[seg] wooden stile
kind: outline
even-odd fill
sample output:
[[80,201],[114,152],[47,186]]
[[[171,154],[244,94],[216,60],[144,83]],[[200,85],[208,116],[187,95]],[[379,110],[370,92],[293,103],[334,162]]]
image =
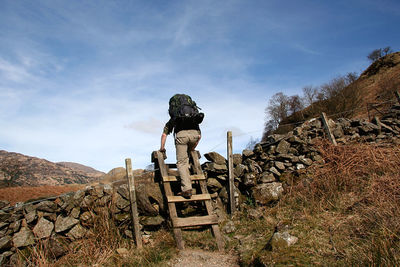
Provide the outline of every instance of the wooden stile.
[[[200,186],[201,192],[200,194],[194,194],[191,198],[187,199],[181,196],[174,195],[171,188],[171,182],[176,182],[180,180],[177,177],[179,172],[169,169],[177,166],[173,164],[165,164],[162,154],[158,150],[152,153],[152,160],[158,165],[162,179],[161,179],[168,204],[169,214],[172,224],[174,234],[178,249],[184,249],[184,243],[182,235],[182,228],[188,227],[210,225],[217,242],[218,248],[221,252],[224,248],[224,243],[218,225],[218,219],[214,212],[211,202],[211,197],[207,190],[206,180],[201,168],[199,160],[199,155],[197,151],[192,151],[191,154],[193,161],[194,174],[190,176],[192,180],[198,182]],[[195,216],[183,218],[177,216],[176,203],[183,202],[190,202],[192,201],[200,201],[205,203],[207,214],[206,216]]]
[[188,202],[199,201],[210,200],[211,198],[212,197],[208,194],[196,194],[198,195],[194,195],[189,199],[187,199],[181,196],[167,196],[168,203],[169,202],[175,202],[173,203],[182,202]]

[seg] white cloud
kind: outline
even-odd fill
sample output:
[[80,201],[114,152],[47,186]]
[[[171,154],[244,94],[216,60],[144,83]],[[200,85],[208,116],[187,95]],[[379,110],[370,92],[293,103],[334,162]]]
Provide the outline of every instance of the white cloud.
[[24,66],[16,65],[18,64],[13,64],[1,58],[0,59],[0,78],[3,79],[15,82],[24,82],[29,79],[29,80],[33,79],[33,76],[28,72]]
[[[319,62],[307,61],[315,55],[322,56],[311,39],[322,40],[309,35],[328,23],[320,20],[326,10],[319,6],[305,14],[310,6],[299,5],[300,12],[295,8],[288,10],[278,3],[258,1],[251,3],[240,1],[173,1],[161,6],[148,1],[132,1],[118,2],[102,1],[94,3],[42,1],[32,4],[9,1],[7,12],[0,10],[0,126],[0,148],[58,161],[75,161],[106,171],[123,164],[125,157],[132,157],[134,167],[144,167],[149,164],[151,152],[159,148],[162,128],[168,117],[168,100],[174,93],[186,93],[192,96],[207,116],[201,126],[203,134],[199,149],[203,154],[213,148],[225,155],[226,131],[233,131],[235,152],[243,149],[251,137],[261,137],[264,123],[264,109],[270,96],[278,91],[288,89],[292,94],[305,84],[299,84],[302,66],[296,67],[300,71],[294,74],[287,71],[288,65],[293,68],[297,63],[294,58],[286,58],[284,54],[299,55],[303,61],[316,66],[315,77],[320,77]],[[174,143],[171,135],[167,142],[169,161],[174,161]],[[351,57],[348,62],[355,62]]]
[[163,123],[159,120],[152,117],[148,120],[135,121],[125,126],[125,128],[132,129],[137,131],[146,133],[151,134],[158,134],[160,133],[160,129],[162,129],[163,125]]

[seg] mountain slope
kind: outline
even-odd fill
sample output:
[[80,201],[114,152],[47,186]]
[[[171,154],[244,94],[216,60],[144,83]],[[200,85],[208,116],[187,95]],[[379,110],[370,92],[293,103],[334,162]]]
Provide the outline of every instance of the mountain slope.
[[47,160],[28,156],[22,154],[0,150],[0,187],[11,186],[30,186],[53,185],[76,184],[83,184],[97,181],[100,177],[101,172],[99,172],[93,169],[87,169],[74,164],[59,164],[51,162]]
[[76,171],[80,171],[89,174],[94,177],[101,177],[105,175],[106,174],[93,168],[85,165],[73,162],[57,162],[56,164],[62,167],[69,168]]

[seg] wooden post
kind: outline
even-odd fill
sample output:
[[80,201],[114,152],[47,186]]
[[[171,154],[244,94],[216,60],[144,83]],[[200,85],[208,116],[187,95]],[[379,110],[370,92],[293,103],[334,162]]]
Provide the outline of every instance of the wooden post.
[[325,113],[323,111],[321,114],[321,118],[325,129],[328,136],[328,137],[332,143],[336,146],[337,146],[337,142],[336,142],[335,138],[332,133],[329,126],[327,117]]
[[137,205],[134,180],[132,169],[132,165],[131,160],[132,159],[128,158],[126,160],[125,158],[126,168],[126,172],[127,176],[129,193],[131,210],[131,219],[132,219],[135,238],[136,244],[138,248],[142,248],[142,241],[139,224],[139,218],[137,209]]
[[400,95],[399,91],[395,91],[395,95],[397,99],[399,104],[400,104]]
[[374,120],[379,128],[378,130],[378,134],[380,135],[382,130],[382,126],[380,121],[378,117],[376,116],[375,115]]
[[228,189],[229,195],[230,209],[230,213],[232,216],[235,210],[235,206],[234,187],[234,182],[233,163],[232,144],[232,132],[228,130],[227,135],[227,156],[228,162],[229,186],[229,191]]

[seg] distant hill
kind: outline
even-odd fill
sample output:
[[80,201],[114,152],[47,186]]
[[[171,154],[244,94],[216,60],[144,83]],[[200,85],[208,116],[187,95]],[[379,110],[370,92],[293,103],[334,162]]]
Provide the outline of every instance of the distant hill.
[[56,164],[61,166],[64,167],[69,168],[73,170],[83,172],[89,174],[90,174],[95,177],[101,177],[105,175],[105,173],[97,170],[91,167],[86,166],[78,163],[70,162],[57,162]]
[[[103,175],[99,181],[98,182],[102,184],[108,184],[118,182],[126,182],[126,169],[123,167],[116,167],[108,172],[107,174]],[[138,176],[142,175],[145,171],[142,169],[137,169],[133,170],[133,176]]]
[[54,163],[47,160],[29,156],[17,153],[0,150],[0,187],[19,186],[31,186],[54,185],[79,184],[85,184],[100,180],[104,173],[98,171],[92,168],[80,164],[67,162],[58,163]]

